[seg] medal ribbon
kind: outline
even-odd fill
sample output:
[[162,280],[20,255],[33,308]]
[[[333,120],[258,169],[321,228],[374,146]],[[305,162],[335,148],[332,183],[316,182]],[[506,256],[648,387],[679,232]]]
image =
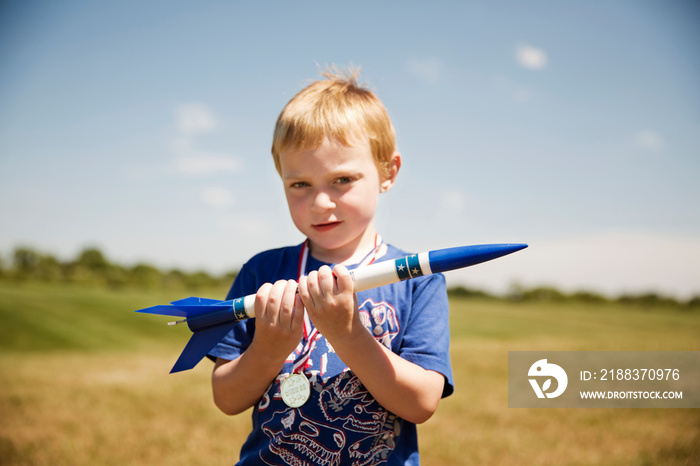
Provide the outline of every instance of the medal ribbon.
[[[313,343],[317,337],[318,331],[313,325],[310,320],[308,314],[305,309],[304,314],[304,323],[303,332],[304,344],[300,353],[300,357],[294,362],[293,369],[293,373],[301,373],[308,368]],[[387,247],[383,242],[379,234],[375,234],[374,247],[357,266],[358,267],[369,265],[387,253]],[[299,259],[297,283],[302,276],[306,275],[306,270],[309,251],[309,240],[307,239],[303,244]]]

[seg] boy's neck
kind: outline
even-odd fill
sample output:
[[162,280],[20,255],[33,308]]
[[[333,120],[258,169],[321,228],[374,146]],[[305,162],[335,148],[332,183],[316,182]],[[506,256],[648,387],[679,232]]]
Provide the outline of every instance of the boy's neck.
[[368,229],[358,240],[338,249],[327,250],[320,247],[312,242],[310,242],[310,255],[317,260],[327,263],[334,264],[353,265],[358,263],[364,259],[376,246],[375,242],[378,236],[374,229]]

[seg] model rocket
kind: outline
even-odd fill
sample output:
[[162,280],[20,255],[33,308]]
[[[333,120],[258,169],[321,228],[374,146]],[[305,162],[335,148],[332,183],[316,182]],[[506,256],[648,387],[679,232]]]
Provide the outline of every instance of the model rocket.
[[[135,312],[181,317],[180,321],[168,323],[171,325],[186,322],[193,334],[170,373],[191,369],[213,349],[233,328],[238,321],[254,317],[254,308],[255,294],[231,300],[225,301],[195,297],[174,301],[169,305],[160,305],[139,310]],[[527,244],[489,244],[458,247],[430,251],[376,263],[349,271],[354,283],[354,291],[358,292],[421,276],[463,268],[501,257],[526,248]]]

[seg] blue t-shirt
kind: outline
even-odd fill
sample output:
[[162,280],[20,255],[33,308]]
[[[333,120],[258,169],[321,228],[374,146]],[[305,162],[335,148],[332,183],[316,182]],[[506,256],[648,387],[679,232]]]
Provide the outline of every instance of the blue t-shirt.
[[[300,408],[290,408],[281,400],[280,385],[293,370],[293,362],[299,357],[304,340],[286,361],[281,372],[255,407],[252,414],[253,428],[241,451],[240,464],[259,464],[282,465],[286,464],[373,465],[379,464],[406,465],[419,464],[416,425],[400,418],[382,407],[364,387],[360,381],[336,355],[331,346],[319,332],[311,345],[311,356],[303,370],[311,384],[311,398]],[[424,368],[443,374],[445,378],[443,398],[454,392],[449,352],[448,305],[444,275],[433,274],[356,293],[362,321],[378,341],[403,358]],[[226,299],[232,299],[255,293],[261,285],[283,279],[297,279],[302,245],[264,251],[253,257],[242,267]],[[232,360],[244,352],[251,342],[255,329],[255,319],[242,321],[211,351],[210,356]],[[375,262],[403,257],[408,254],[387,244],[386,254]],[[317,270],[323,263],[308,256],[306,271]]]

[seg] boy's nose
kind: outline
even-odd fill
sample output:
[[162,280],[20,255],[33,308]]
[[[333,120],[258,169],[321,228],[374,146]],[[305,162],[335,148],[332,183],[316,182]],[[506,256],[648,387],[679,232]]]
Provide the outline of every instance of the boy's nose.
[[322,212],[326,211],[335,207],[335,203],[331,197],[326,191],[320,191],[316,193],[313,199],[312,208],[315,211]]

